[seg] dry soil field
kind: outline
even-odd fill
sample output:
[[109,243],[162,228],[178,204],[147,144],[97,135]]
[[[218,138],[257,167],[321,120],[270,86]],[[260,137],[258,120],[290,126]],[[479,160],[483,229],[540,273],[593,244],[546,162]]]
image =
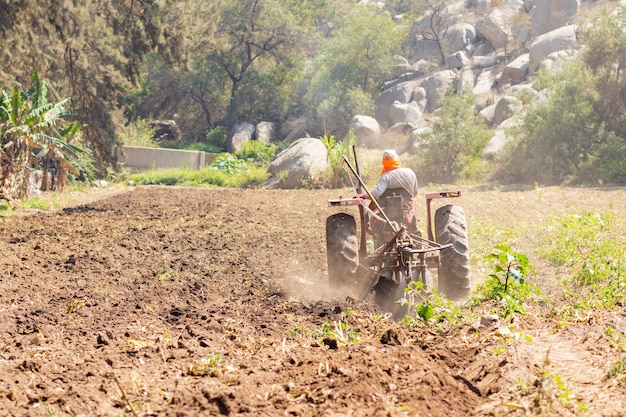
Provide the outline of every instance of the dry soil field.
[[[0,218],[0,415],[15,416],[404,416],[561,415],[626,416],[626,389],[622,378],[605,379],[606,372],[624,353],[612,346],[604,331],[608,324],[626,334],[626,311],[597,312],[562,329],[533,308],[507,325],[523,335],[516,341],[501,334],[499,322],[475,332],[470,326],[443,336],[425,326],[413,330],[398,325],[368,301],[340,300],[328,292],[326,280],[325,217],[337,211],[325,202],[341,194],[331,190],[253,190],[154,188],[127,189],[103,199],[50,212]],[[534,249],[541,245],[548,216],[587,209],[610,210],[626,216],[626,200],[621,190],[537,189],[526,191],[500,191],[465,188],[458,203],[465,208],[471,232],[480,233],[480,246],[473,248],[474,277],[478,281],[488,273],[481,257],[502,239],[500,230],[516,230],[506,240],[531,258],[537,269],[536,281],[558,302],[558,271],[535,258]],[[334,329],[337,345],[323,340]]]

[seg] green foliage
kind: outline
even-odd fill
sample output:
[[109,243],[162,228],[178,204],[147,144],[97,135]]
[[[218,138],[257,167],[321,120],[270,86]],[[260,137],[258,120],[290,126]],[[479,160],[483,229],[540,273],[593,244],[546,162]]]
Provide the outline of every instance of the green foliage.
[[245,143],[241,151],[236,154],[241,160],[248,161],[259,166],[269,166],[276,155],[276,145],[263,143],[256,140],[252,140]]
[[223,127],[217,127],[212,129],[207,133],[206,138],[207,143],[212,145],[220,149],[226,149],[227,133],[226,129]]
[[423,284],[419,282],[411,282],[405,290],[406,296],[405,300],[423,300],[421,303],[408,303],[415,313],[415,317],[406,316],[402,322],[403,325],[409,328],[414,328],[426,326],[433,328],[440,334],[447,334],[457,330],[464,326],[469,317],[463,313],[462,308],[446,298],[441,294],[435,291],[428,299],[423,299]]
[[231,175],[241,172],[248,167],[246,162],[238,158],[234,155],[229,153],[222,153],[216,157],[211,164],[211,167],[221,172]]
[[217,354],[202,358],[196,362],[190,365],[186,371],[186,375],[198,377],[210,376],[211,377],[217,377],[219,374],[219,368],[218,366],[221,360],[221,354]]
[[354,158],[352,148],[357,143],[353,131],[350,131],[345,140],[337,140],[334,135],[325,135],[320,138],[324,144],[328,152],[327,156],[329,164],[329,169],[326,175],[328,182],[328,186],[332,188],[339,188],[350,184],[349,172],[343,158],[345,155],[354,167]]
[[351,343],[357,343],[360,339],[359,334],[348,321],[345,316],[340,321],[324,322],[319,330],[314,333],[314,337],[319,340],[322,341],[326,339],[331,339],[336,341],[339,346],[342,346]]
[[580,39],[586,46],[577,58],[562,64],[561,72],[549,71],[541,72],[537,86],[547,92],[548,99],[530,107],[520,128],[512,132],[516,139],[504,161],[505,171],[518,182],[549,184],[567,183],[578,184],[621,184],[626,183],[626,86],[624,71],[626,67],[626,34],[623,30],[625,11],[623,7],[618,7],[614,13],[606,9],[601,9],[588,17],[582,28]]
[[614,10],[605,6],[586,17],[586,21],[582,22],[581,41],[586,47],[582,50],[582,59],[593,75],[593,87],[598,94],[598,99],[595,105],[595,111],[599,119],[606,125],[606,129],[622,137],[626,136],[626,34],[624,30],[624,23],[626,19],[626,6],[618,5]]
[[549,91],[549,100],[531,108],[525,116],[523,125],[513,133],[517,140],[505,158],[506,171],[520,181],[525,182],[536,181],[543,184],[551,184],[566,181],[578,182],[587,176],[583,170],[593,162],[590,156],[596,154],[601,147],[613,140],[597,117],[594,107],[598,97],[593,88],[592,74],[586,67],[575,62],[565,64],[561,72],[541,72],[538,86]]
[[124,145],[131,146],[135,146],[155,148],[159,146],[154,139],[156,128],[152,127],[148,121],[142,119],[138,119],[128,125],[125,129],[121,130],[119,136],[120,140]]
[[626,265],[624,261],[626,254],[626,243],[621,232],[626,226],[626,222],[609,213],[585,212],[577,215],[567,215],[562,218],[551,219],[549,243],[541,248],[541,254],[556,265],[569,268],[571,276],[562,283],[566,295],[575,307],[584,309],[601,307],[610,308],[626,305]]
[[27,209],[29,209],[44,210],[48,208],[48,203],[43,199],[39,197],[29,197],[31,198],[24,199],[22,202],[22,208]]
[[425,143],[420,149],[415,161],[415,170],[420,173],[420,178],[425,182],[432,182],[447,183],[456,181],[460,178],[471,179],[475,173],[483,173],[482,169],[478,169],[478,161],[483,150],[491,136],[490,131],[483,121],[476,113],[473,106],[473,96],[446,96],[441,99],[442,112],[438,118],[434,120],[432,132],[424,137]]
[[343,11],[345,18],[340,21],[333,22],[337,27],[321,45],[321,50],[304,74],[300,89],[304,91],[302,102],[308,122],[307,130],[317,135],[327,134],[328,131],[337,132],[342,136],[347,133],[350,121],[355,114],[372,114],[374,109],[373,97],[379,92],[381,87],[392,75],[391,63],[393,55],[401,53],[401,46],[405,33],[397,28],[389,16],[382,14],[375,15],[370,8],[357,6]]
[[514,250],[508,245],[495,245],[496,251],[484,257],[494,263],[494,271],[485,282],[477,287],[472,302],[477,305],[490,301],[495,301],[501,317],[507,317],[513,314],[525,314],[524,304],[536,298],[542,298],[543,294],[538,287],[527,282],[526,277],[531,273],[535,274],[535,269],[529,262],[527,256]]
[[223,147],[219,147],[209,143],[199,142],[187,142],[180,145],[178,149],[198,151],[202,151],[208,153],[219,153],[223,152]]
[[[178,168],[140,172],[130,175],[129,179],[138,185],[173,185],[196,186],[211,186],[235,188],[242,188],[258,186],[268,179],[269,175],[266,168],[251,166],[232,174],[226,172],[215,166],[208,166],[197,170]],[[228,167],[228,162],[224,164]]]
[[[47,97],[48,89],[47,83],[39,78],[37,73],[33,73],[31,79],[34,85],[27,92],[16,88],[2,90],[0,97],[0,194],[9,199],[21,199],[27,195],[31,167],[42,168],[43,174],[42,189],[56,188],[62,189],[67,181],[68,171],[73,174],[89,176],[93,169],[88,156],[84,150],[71,142],[77,138],[80,132],[80,125],[68,121],[69,107],[69,98],[55,103],[49,102]],[[55,167],[51,186],[48,182],[51,165]]]

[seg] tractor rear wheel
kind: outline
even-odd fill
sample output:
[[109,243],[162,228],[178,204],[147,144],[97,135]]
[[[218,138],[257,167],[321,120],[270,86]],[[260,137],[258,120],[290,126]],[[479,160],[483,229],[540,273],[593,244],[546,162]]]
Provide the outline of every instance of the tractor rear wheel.
[[326,236],[327,254],[329,285],[331,291],[338,292],[343,295],[353,294],[357,290],[356,286],[355,273],[359,265],[358,252],[359,247],[358,244],[356,224],[355,218],[348,214],[342,213],[338,213],[327,218],[326,227]]
[[452,247],[439,251],[438,286],[439,291],[445,294],[448,299],[455,300],[465,299],[471,292],[469,249],[466,218],[462,207],[451,205],[446,205],[438,209],[435,214],[435,222],[436,242],[442,245],[451,243]]

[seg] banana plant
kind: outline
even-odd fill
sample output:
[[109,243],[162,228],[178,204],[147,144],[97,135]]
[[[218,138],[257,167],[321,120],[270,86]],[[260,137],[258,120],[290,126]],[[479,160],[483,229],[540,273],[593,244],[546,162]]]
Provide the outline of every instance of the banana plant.
[[[52,183],[57,182],[58,186],[62,187],[69,171],[76,173],[84,170],[80,167],[90,166],[85,150],[69,142],[80,133],[80,126],[67,120],[69,112],[69,98],[55,103],[47,101],[47,85],[35,72],[32,76],[33,87],[25,92],[17,88],[3,90],[0,97],[0,194],[7,200],[21,199],[27,195],[30,173],[33,168],[42,168],[47,172],[53,164],[56,168]],[[44,186],[49,187],[46,181]]]

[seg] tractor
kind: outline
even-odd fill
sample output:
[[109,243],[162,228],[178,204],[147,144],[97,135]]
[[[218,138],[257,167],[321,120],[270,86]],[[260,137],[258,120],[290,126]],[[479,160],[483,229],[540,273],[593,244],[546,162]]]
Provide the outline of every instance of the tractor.
[[[431,215],[432,200],[461,197],[460,190],[426,193],[426,238],[416,226],[406,221],[406,197],[401,190],[388,190],[377,200],[372,197],[361,177],[355,152],[354,157],[356,169],[346,157],[342,157],[359,184],[356,197],[332,199],[327,202],[332,207],[359,207],[359,233],[355,216],[342,212],[328,216],[326,223],[326,235],[329,287],[336,295],[346,295],[356,298],[365,299],[371,295],[379,306],[400,318],[406,313],[406,308],[400,307],[397,301],[404,297],[405,288],[412,282],[422,283],[413,286],[424,300],[430,295],[435,287],[431,270],[436,272],[437,290],[453,301],[468,297],[470,290],[470,267],[467,229],[464,209],[455,205],[443,205],[435,210],[434,220]],[[370,204],[359,194],[369,195]],[[368,234],[372,237],[368,244]]]

